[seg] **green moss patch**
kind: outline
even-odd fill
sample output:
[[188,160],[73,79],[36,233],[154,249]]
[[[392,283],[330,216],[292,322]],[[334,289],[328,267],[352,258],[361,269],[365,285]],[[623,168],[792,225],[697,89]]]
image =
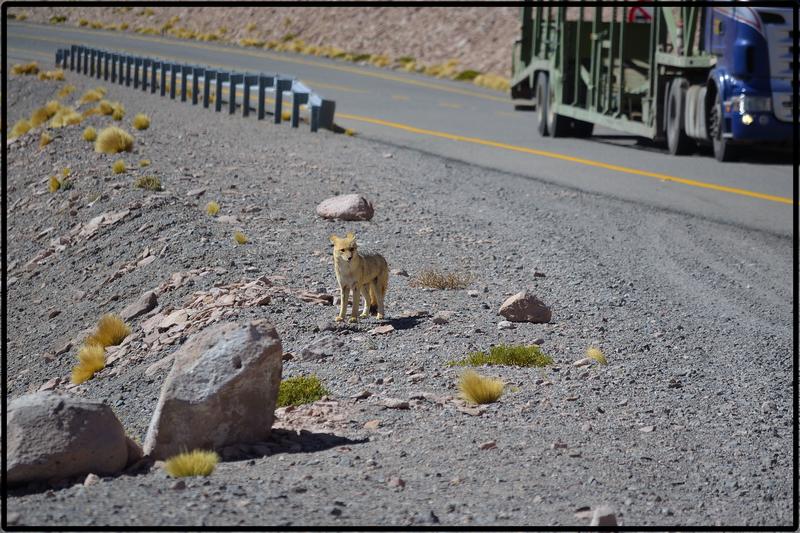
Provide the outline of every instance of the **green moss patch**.
[[296,406],[311,403],[320,399],[324,396],[329,394],[317,377],[312,375],[311,377],[299,376],[285,379],[280,384],[277,402],[277,407],[284,407],[290,405]]
[[542,352],[538,345],[520,345],[516,346],[508,345],[499,345],[491,348],[488,354],[484,352],[474,352],[470,354],[462,360],[449,362],[447,366],[468,366],[497,365],[527,367],[543,367],[553,363],[552,358]]

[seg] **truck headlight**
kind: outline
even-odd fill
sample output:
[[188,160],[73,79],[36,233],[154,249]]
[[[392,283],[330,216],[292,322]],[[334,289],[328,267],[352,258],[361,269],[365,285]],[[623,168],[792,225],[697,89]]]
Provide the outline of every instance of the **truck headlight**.
[[741,95],[732,99],[732,107],[740,114],[759,112],[768,112],[772,110],[772,103],[770,97],[760,97]]

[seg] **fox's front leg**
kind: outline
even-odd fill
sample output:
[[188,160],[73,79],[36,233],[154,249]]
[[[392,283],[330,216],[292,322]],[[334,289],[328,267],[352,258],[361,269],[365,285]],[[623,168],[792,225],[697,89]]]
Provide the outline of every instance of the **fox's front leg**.
[[339,313],[335,320],[338,322],[343,320],[345,316],[346,312],[346,308],[349,297],[349,287],[342,285],[340,287],[340,308]]
[[353,301],[352,305],[351,316],[348,322],[354,323],[358,322],[358,313],[361,297],[359,286],[355,285],[353,288]]

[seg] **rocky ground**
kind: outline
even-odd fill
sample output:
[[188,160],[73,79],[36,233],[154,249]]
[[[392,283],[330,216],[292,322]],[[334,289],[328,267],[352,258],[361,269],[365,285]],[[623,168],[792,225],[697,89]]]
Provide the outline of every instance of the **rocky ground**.
[[[167,357],[192,334],[212,322],[266,318],[275,324],[286,352],[283,376],[318,375],[331,394],[317,404],[278,413],[273,443],[248,458],[223,461],[210,477],[176,482],[157,467],[138,475],[106,477],[84,487],[83,479],[13,489],[8,500],[9,523],[20,525],[299,525],[588,525],[585,509],[610,505],[620,524],[642,526],[788,526],[792,521],[792,240],[587,194],[359,138],[222,115],[117,86],[103,84],[128,110],[122,125],[136,137],[126,174],[112,174],[113,156],[95,153],[80,135],[85,125],[106,126],[112,119],[97,116],[53,132],[56,140],[40,151],[37,130],[7,146],[8,284],[6,401],[43,387],[108,402],[131,437],[142,441],[170,364]],[[393,271],[386,300],[389,334],[370,333],[379,324],[372,318],[354,326],[335,325],[330,298],[336,291],[328,236],[354,231],[362,247],[383,253]],[[459,371],[446,363],[498,343],[526,344],[536,341],[556,362],[545,369],[494,367],[479,370],[509,383],[500,402],[470,410],[456,400]],[[104,312],[119,312],[149,289],[158,292],[158,308],[131,321],[133,332],[123,347],[110,353],[109,366],[83,385],[68,385],[77,345]],[[499,330],[497,310],[507,296],[527,288],[552,307],[552,322]],[[8,76],[8,124],[12,124],[52,98],[63,83]],[[314,214],[317,204],[331,195],[360,192],[375,204],[371,222],[329,222]],[[410,287],[410,278],[428,267],[472,273],[475,279],[467,290],[444,291]],[[573,367],[590,344],[603,348],[608,366]],[[69,167],[74,189],[48,193],[48,177]],[[158,175],[166,190],[152,193],[131,185],[139,175]],[[99,82],[68,73],[66,81],[79,87],[68,102]],[[149,130],[133,131],[129,122],[140,111],[153,117]],[[217,218],[204,214],[207,201],[217,200],[222,208]],[[445,323],[434,324],[432,314],[452,311]],[[239,229],[250,241],[238,246],[231,237]],[[324,354],[320,359],[304,359],[309,350]]]

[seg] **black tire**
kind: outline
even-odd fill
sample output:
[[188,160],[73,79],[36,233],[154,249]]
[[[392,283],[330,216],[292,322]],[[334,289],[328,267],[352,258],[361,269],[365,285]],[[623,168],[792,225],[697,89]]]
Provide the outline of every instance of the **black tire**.
[[564,137],[569,135],[572,131],[571,122],[572,124],[572,119],[568,117],[565,117],[554,112],[555,96],[555,92],[551,85],[548,82],[547,87],[547,106],[546,110],[547,122],[547,130],[552,137]]
[[676,155],[685,155],[690,153],[693,149],[695,144],[693,140],[686,134],[684,126],[686,102],[686,91],[688,87],[688,81],[683,78],[676,78],[671,82],[667,99],[666,120],[667,145],[671,154]]
[[585,138],[590,137],[593,133],[594,124],[592,123],[579,120],[574,120],[572,126],[572,136],[580,138]]
[[718,90],[716,92],[713,105],[710,106],[708,119],[709,131],[712,142],[714,155],[717,160],[721,162],[729,162],[738,159],[738,148],[731,144],[729,140],[723,137],[723,128],[722,124],[723,118],[721,97]]
[[547,99],[548,91],[548,78],[546,74],[541,72],[537,75],[536,92],[537,126],[537,129],[540,135],[544,136],[548,136],[547,119],[546,121],[548,103]]

